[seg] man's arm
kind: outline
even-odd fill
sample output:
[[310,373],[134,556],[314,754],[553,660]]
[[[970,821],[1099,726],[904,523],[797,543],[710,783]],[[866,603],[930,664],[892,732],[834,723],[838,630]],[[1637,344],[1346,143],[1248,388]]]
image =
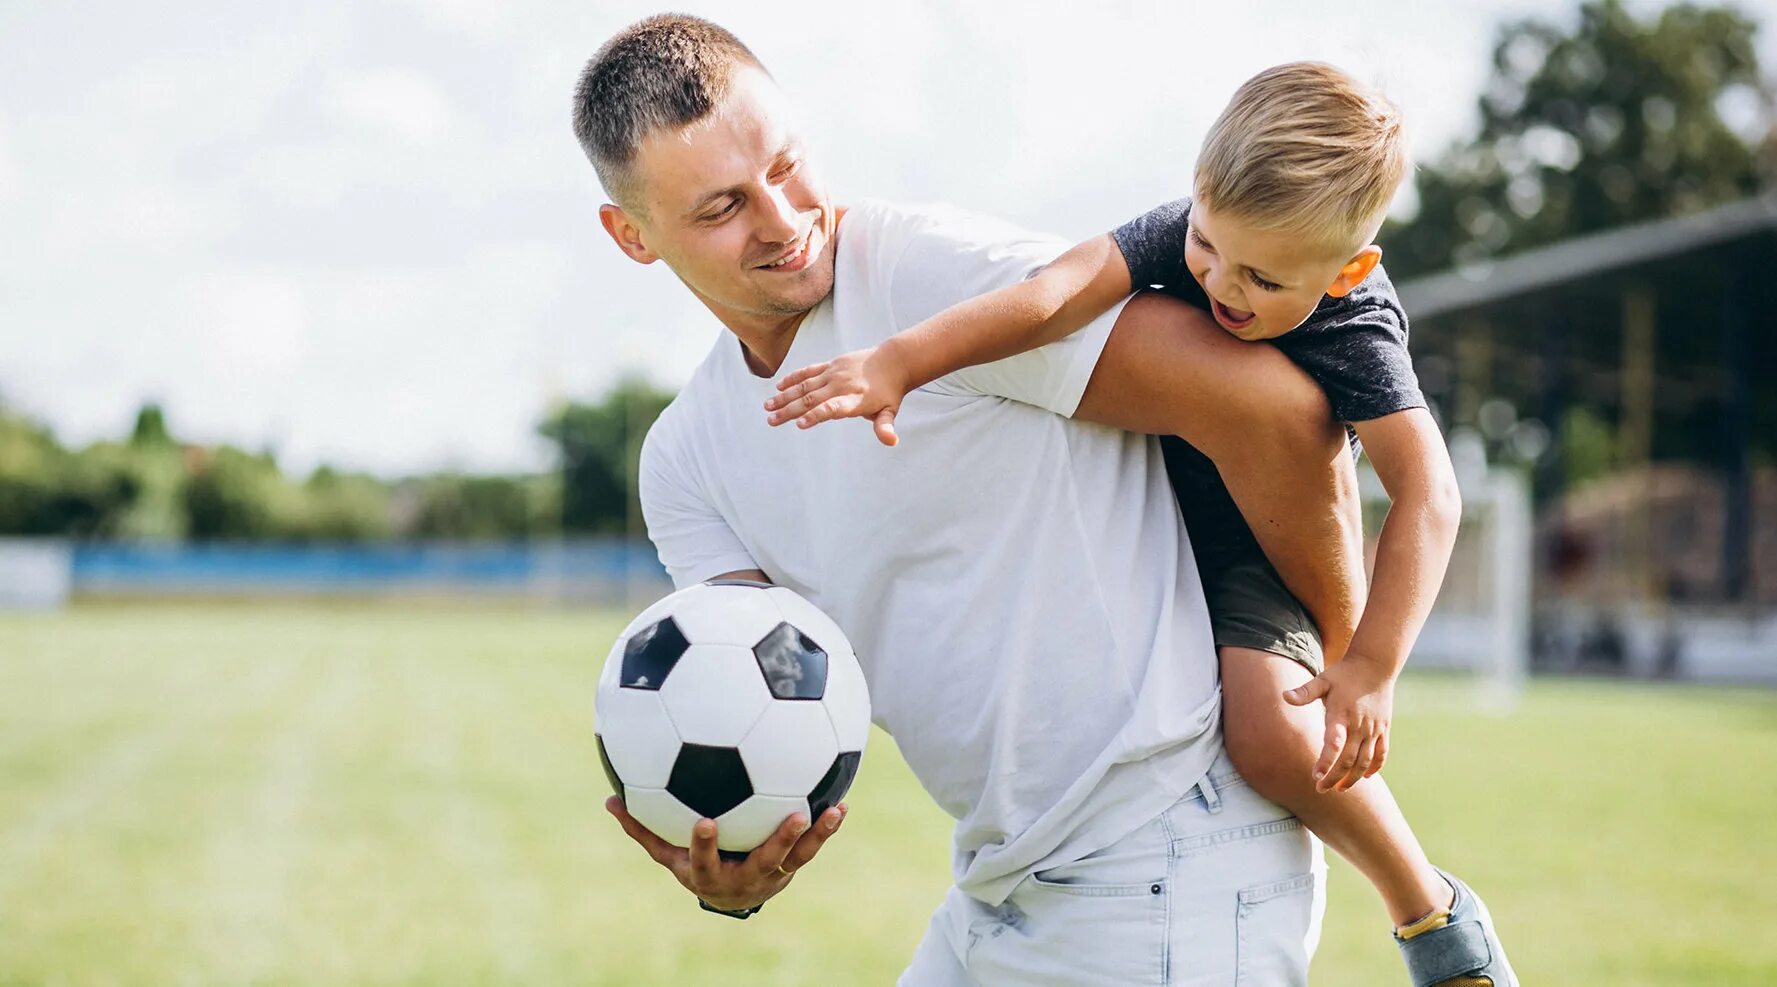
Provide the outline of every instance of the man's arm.
[[1125,305],[1107,339],[1074,417],[1139,432],[1179,435],[1211,458],[1269,560],[1318,624],[1328,662],[1344,654],[1363,606],[1362,528],[1356,477],[1342,427],[1333,421],[1326,397],[1306,374],[1272,346],[1241,341],[1218,329],[1207,314],[1166,295],[1143,293]]

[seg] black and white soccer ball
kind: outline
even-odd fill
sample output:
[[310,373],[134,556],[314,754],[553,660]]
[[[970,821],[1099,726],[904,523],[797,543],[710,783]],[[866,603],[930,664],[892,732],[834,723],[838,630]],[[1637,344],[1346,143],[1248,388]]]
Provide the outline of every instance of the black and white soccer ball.
[[681,589],[649,607],[627,627],[612,647],[599,682],[595,704],[595,738],[607,777],[630,814],[657,836],[677,846],[689,847],[693,825],[705,816],[717,822],[718,848],[731,858],[761,845],[792,813],[806,813],[811,821],[842,799],[855,777],[869,733],[870,709],[865,679],[847,638],[829,617],[790,589],[746,580],[717,580]]

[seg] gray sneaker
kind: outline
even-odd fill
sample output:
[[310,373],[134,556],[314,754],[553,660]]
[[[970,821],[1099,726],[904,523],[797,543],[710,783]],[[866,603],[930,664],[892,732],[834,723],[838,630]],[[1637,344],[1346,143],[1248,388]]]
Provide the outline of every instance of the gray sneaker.
[[1454,890],[1454,900],[1447,925],[1406,940],[1395,937],[1406,964],[1413,987],[1519,987],[1519,981],[1511,967],[1485,904],[1467,885],[1439,868],[1438,873],[1446,879]]

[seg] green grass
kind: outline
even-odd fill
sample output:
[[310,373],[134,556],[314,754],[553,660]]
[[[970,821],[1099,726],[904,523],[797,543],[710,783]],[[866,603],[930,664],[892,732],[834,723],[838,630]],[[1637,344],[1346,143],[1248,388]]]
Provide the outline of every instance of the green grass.
[[[708,915],[625,839],[600,806],[606,792],[590,740],[592,687],[616,617],[493,607],[359,608],[347,606],[84,606],[56,616],[0,616],[0,984],[772,984],[892,984],[947,884],[947,826],[881,734],[874,736],[843,832],[791,890],[746,924]],[[1471,713],[1459,683],[1410,681],[1403,692],[1389,775],[1434,857],[1485,890],[1528,984],[1762,985],[1777,982],[1777,889],[1777,695],[1575,681],[1537,683],[1510,717]],[[1317,984],[1392,984],[1402,980],[1379,907],[1351,871],[1335,862],[1327,930],[1314,972]]]

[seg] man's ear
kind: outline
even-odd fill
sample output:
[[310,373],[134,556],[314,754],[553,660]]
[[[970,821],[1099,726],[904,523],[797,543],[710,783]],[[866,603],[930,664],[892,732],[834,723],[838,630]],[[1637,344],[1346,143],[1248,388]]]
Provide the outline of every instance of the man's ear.
[[641,264],[651,264],[660,257],[644,243],[640,228],[630,216],[619,206],[607,203],[601,206],[599,212],[602,225],[619,248],[634,261]]
[[1326,294],[1336,298],[1343,297],[1356,288],[1377,267],[1382,255],[1382,249],[1374,244],[1365,247],[1342,267],[1331,286],[1327,289]]

